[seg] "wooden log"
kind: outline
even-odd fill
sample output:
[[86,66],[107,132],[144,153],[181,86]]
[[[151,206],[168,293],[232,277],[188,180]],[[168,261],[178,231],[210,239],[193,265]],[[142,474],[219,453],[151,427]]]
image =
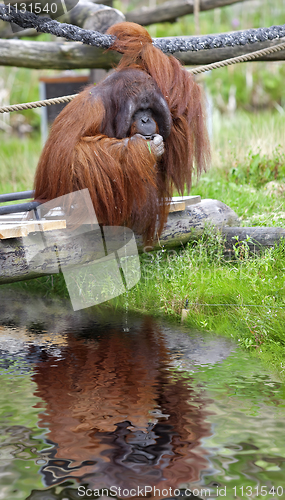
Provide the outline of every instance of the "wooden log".
[[[234,255],[233,247],[238,248],[239,244],[246,243],[248,246],[250,251],[254,253],[259,252],[261,248],[268,248],[273,247],[281,241],[285,236],[285,229],[278,227],[240,227],[236,226],[232,227],[227,227],[216,227],[225,238],[225,248]],[[145,251],[158,250],[164,247],[168,249],[178,247],[190,241],[197,241],[203,234],[203,228],[195,228],[189,229],[189,223],[186,218],[175,220],[168,220],[168,230],[163,232],[159,242],[152,247],[145,248]],[[142,249],[142,245],[138,248]]]
[[[206,199],[195,205],[190,206],[183,212],[170,214],[167,223],[159,240],[152,248],[157,251],[163,247],[168,248],[173,248],[178,247],[188,242],[197,240],[202,236],[206,226],[211,226],[215,230],[220,231],[225,238],[225,248],[233,252],[233,246],[237,247],[244,242],[246,242],[251,252],[258,252],[261,248],[272,247],[285,237],[285,229],[278,227],[240,227],[240,222],[236,213],[229,207],[223,203],[217,200]],[[139,248],[142,249],[142,243],[139,239]],[[144,250],[151,250],[150,246],[149,248]]]
[[[107,52],[99,48],[83,45],[77,42],[41,42],[18,40],[0,40],[0,65],[7,66],[25,67],[36,69],[57,69],[61,70],[85,68],[99,68],[110,69],[120,61],[120,55],[114,52]],[[192,65],[206,64],[248,53],[255,50],[276,45],[281,41],[274,41],[251,44],[243,47],[239,46],[184,53],[176,53],[175,56],[185,64]],[[285,60],[285,49],[279,52],[257,59],[261,61]]]
[[[118,10],[100,3],[95,3],[90,0],[65,0],[63,3],[62,0],[54,0],[47,2],[47,0],[33,0],[26,5],[26,9],[28,12],[32,12],[38,15],[48,16],[52,19],[57,19],[61,22],[72,24],[83,27],[85,21],[89,16],[93,16],[100,12],[99,18],[105,19],[103,24],[107,24],[109,28],[113,23],[124,21],[125,17],[123,13]],[[19,0],[11,3],[20,12],[24,12],[23,3]],[[104,31],[104,27],[102,24],[102,32]],[[105,12],[105,16],[101,14]],[[97,26],[101,26],[100,22]],[[23,28],[17,27],[21,30]]]
[[[102,240],[102,234],[100,229],[92,229],[87,224],[69,233],[65,229],[52,231],[50,240],[47,233],[32,232],[26,237],[11,238],[0,241],[0,284],[30,279],[59,272],[57,253],[55,251],[55,245],[60,255],[60,265],[69,267],[80,266],[86,263],[92,262],[105,256]],[[198,240],[202,235],[206,225],[212,225],[214,230],[220,231],[225,237],[225,247],[234,255],[233,248],[245,241],[249,246],[250,250],[255,251],[263,247],[271,247],[285,238],[285,229],[273,227],[238,227],[239,221],[238,216],[228,206],[217,200],[203,200],[200,203],[188,206],[186,210],[170,213],[164,230],[158,242],[153,247],[145,247],[140,236],[136,237],[139,252],[179,247],[189,241]],[[111,259],[112,252],[118,251],[127,244],[123,231],[113,228],[108,234],[108,251]]]
[[280,227],[225,227],[222,229],[222,233],[225,237],[226,248],[232,249],[234,245],[239,243],[246,242],[252,252],[259,251],[263,247],[274,247],[275,244],[281,241],[281,239],[285,238],[285,229]]
[[19,40],[0,40],[0,65],[23,67],[38,69],[68,69],[91,68],[110,68],[120,60],[120,55],[114,52],[107,52],[101,49],[81,44],[77,42],[65,42],[61,43],[53,42],[39,42]]
[[[154,8],[143,7],[126,13],[126,20],[128,21],[135,22],[142,25],[148,25],[163,22],[174,22],[178,18],[188,14],[193,14],[194,10],[194,0],[176,0],[174,1],[170,0]],[[204,11],[240,2],[243,2],[247,0],[200,0],[200,11]]]
[[[168,248],[175,248],[187,243],[189,241],[193,241],[199,239],[203,234],[206,225],[211,225],[219,230],[226,226],[239,226],[240,223],[237,214],[229,207],[223,203],[217,200],[205,199],[199,203],[188,206],[185,211],[170,213],[167,222],[158,242],[152,247],[145,248],[145,250],[158,250],[163,247]],[[140,250],[144,248],[141,238],[137,240]]]
[[[60,253],[60,265],[72,267],[97,260],[105,256],[100,229],[92,229],[87,225],[70,232],[64,229],[52,231],[50,233],[34,232],[25,237],[20,237],[0,240],[0,283],[8,283],[46,275],[59,273],[58,257]],[[228,224],[238,224],[238,217],[231,209],[224,204],[216,200],[204,200],[200,203],[188,206],[186,210],[169,214],[167,223],[158,243],[153,248],[159,249],[163,246],[169,248],[180,246],[190,240],[197,239],[202,235],[206,223],[210,223],[220,229]],[[113,227],[112,231],[108,233],[108,249],[109,255],[123,247],[126,243],[124,235],[120,227],[117,232]],[[141,237],[137,237],[137,243],[140,253],[151,249],[144,247]],[[232,246],[231,235],[236,233],[238,229],[245,232],[239,234],[247,234],[246,229],[234,227],[234,233],[229,233],[229,241]],[[273,240],[263,237],[263,241],[269,242]],[[266,233],[266,228],[262,228],[262,234]]]
[[[53,239],[50,245],[45,243],[42,233],[32,233],[26,237],[0,240],[0,283],[9,283],[33,278],[51,274],[57,274],[59,270]],[[102,258],[101,245],[102,238],[101,231],[94,231],[81,234],[74,232],[69,239],[66,235],[66,230],[57,230],[52,233],[57,243],[57,248],[61,251],[63,262],[74,266]]]

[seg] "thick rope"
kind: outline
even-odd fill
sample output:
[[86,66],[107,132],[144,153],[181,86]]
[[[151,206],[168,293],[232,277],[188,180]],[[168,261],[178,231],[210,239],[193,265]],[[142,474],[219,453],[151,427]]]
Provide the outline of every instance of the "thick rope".
[[[256,59],[257,57],[263,56],[285,49],[285,42],[284,42],[273,47],[270,47],[263,49],[244,55],[239,56],[214,63],[187,70],[191,73],[195,75],[197,74],[227,66]],[[79,94],[75,94],[66,96],[28,103],[18,104],[9,106],[1,107],[0,109],[0,113],[4,113],[9,112],[18,111],[35,108],[47,106],[55,104],[65,103],[69,102],[75,98]]]
[[79,41],[85,44],[107,49],[114,43],[115,38],[114,36],[102,34],[96,31],[88,30],[80,28],[71,24],[63,23],[53,20],[47,17],[40,17],[33,13],[27,11],[23,13],[18,11],[15,7],[9,4],[5,5],[0,4],[0,19],[7,22],[13,22],[24,29],[29,28],[35,28],[38,32],[51,34],[71,40],[75,41]]
[[213,35],[207,35],[191,37],[158,38],[153,41],[153,45],[160,49],[165,53],[170,53],[194,51],[237,46],[244,46],[248,44],[253,44],[257,42],[262,42],[270,40],[279,39],[285,37],[285,25],[281,25],[279,26],[272,26],[269,28],[264,28],[250,29],[242,31],[238,31],[231,33],[224,33]]
[[270,54],[285,49],[285,42],[277,45],[273,47],[270,47],[256,51],[243,55],[221,61],[220,61],[188,70],[190,72],[195,75],[201,73],[215,69],[231,65],[256,59],[256,58]]

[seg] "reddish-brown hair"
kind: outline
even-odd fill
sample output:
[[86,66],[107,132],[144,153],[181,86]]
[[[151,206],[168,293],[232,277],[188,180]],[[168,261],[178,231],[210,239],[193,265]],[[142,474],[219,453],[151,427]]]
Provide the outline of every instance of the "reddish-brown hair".
[[[117,36],[112,48],[123,54],[110,86],[110,76],[95,87],[88,87],[66,106],[54,122],[50,135],[40,158],[35,178],[35,198],[44,201],[81,189],[88,188],[98,220],[103,225],[128,225],[144,236],[145,241],[151,239],[156,232],[161,233],[168,214],[168,202],[173,193],[174,187],[182,195],[185,189],[190,190],[193,170],[199,175],[208,165],[210,152],[208,136],[205,121],[203,97],[201,89],[194,79],[174,57],[166,55],[153,46],[151,37],[144,28],[133,23],[120,23],[111,27],[107,33]],[[165,151],[161,158],[157,158],[154,151],[143,137],[135,136],[130,140],[117,138],[105,132],[113,115],[121,113],[126,101],[125,89],[130,85],[125,82],[129,77],[142,82],[136,91],[135,99],[139,100],[139,92],[152,94],[152,99],[162,96],[170,110],[172,121],[171,133],[165,141]]]

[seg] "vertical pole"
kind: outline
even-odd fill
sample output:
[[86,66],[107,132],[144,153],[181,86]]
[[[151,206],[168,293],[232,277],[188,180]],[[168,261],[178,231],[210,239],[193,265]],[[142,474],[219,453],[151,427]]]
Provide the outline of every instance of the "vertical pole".
[[194,0],[194,17],[195,31],[195,35],[199,35],[200,33],[199,19],[200,5],[200,0]]
[[[42,146],[44,146],[48,136],[48,118],[47,107],[42,107],[41,110],[41,134]],[[44,100],[47,98],[46,95],[46,82],[40,81],[40,100]]]

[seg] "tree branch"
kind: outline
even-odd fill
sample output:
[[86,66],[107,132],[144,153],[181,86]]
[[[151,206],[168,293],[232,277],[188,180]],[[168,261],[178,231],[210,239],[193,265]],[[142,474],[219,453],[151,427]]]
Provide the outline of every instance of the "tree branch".
[[[194,0],[170,0],[154,8],[143,7],[126,13],[125,16],[127,21],[134,22],[143,25],[148,25],[163,22],[175,22],[178,18],[188,14],[193,14],[194,10]],[[239,2],[243,2],[247,0],[200,0],[200,11],[204,11],[233,4]]]

